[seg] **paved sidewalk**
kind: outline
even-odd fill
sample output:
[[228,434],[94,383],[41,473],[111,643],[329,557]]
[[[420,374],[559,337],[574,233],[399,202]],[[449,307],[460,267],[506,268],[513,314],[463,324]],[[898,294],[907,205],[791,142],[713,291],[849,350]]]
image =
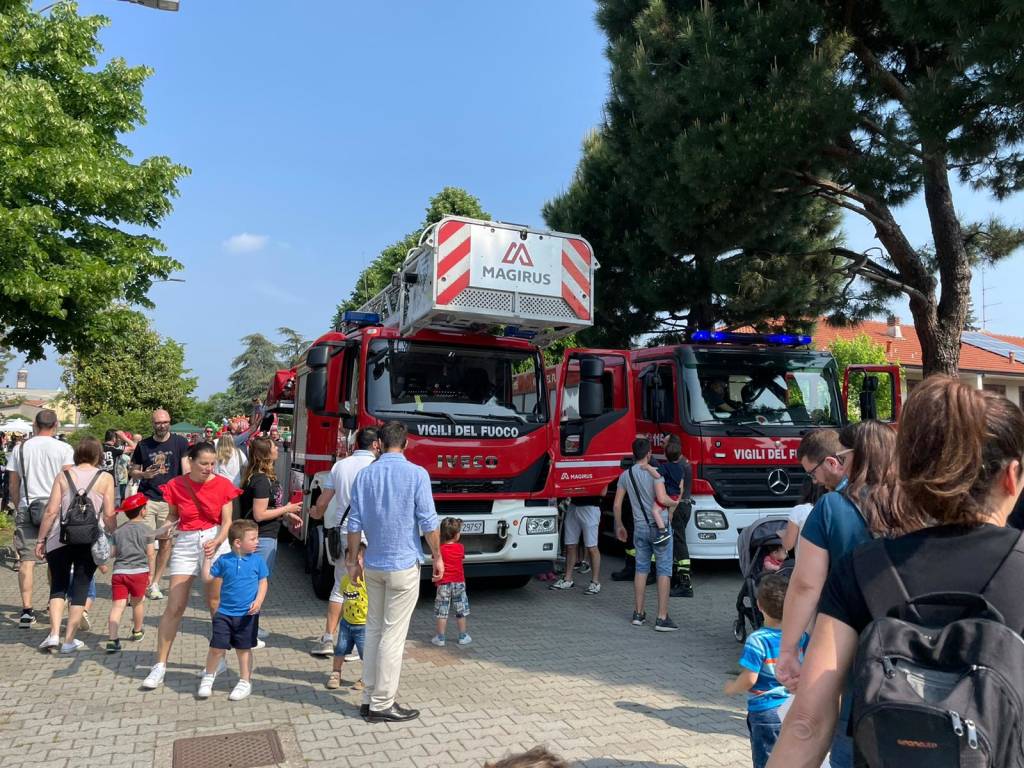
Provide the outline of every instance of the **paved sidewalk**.
[[[30,631],[17,628],[18,597],[16,573],[0,568],[0,761],[6,767],[169,767],[172,741],[186,736],[274,728],[281,734],[291,766],[474,766],[541,743],[587,768],[614,766],[750,766],[743,700],[721,697],[722,682],[735,671],[740,648],[730,634],[739,574],[722,563],[697,573],[697,598],[672,600],[672,616],[683,629],[671,634],[629,626],[630,586],[605,580],[604,591],[596,597],[582,595],[583,578],[570,593],[549,592],[544,581],[513,591],[470,588],[472,646],[432,647],[432,603],[421,599],[412,622],[399,700],[424,711],[420,720],[406,725],[367,724],[357,717],[359,694],[347,686],[333,693],[322,687],[331,662],[309,656],[310,639],[321,631],[325,604],[313,598],[297,547],[282,546],[262,621],[271,632],[267,650],[257,652],[253,696],[240,703],[228,702],[227,695],[236,680],[237,661],[229,655],[232,670],[219,680],[210,701],[199,701],[194,695],[208,643],[209,622],[196,591],[174,648],[164,688],[150,693],[139,686],[153,660],[157,622],[165,602],[148,603],[145,640],[114,656],[101,651],[109,603],[109,577],[100,576],[99,598],[91,616],[97,631],[80,635],[89,648],[73,657],[40,654],[35,648],[45,635],[43,621]],[[37,574],[37,609],[45,604],[45,576]],[[345,665],[344,680],[350,685],[361,665]],[[606,571],[619,567],[622,561],[608,557]]]

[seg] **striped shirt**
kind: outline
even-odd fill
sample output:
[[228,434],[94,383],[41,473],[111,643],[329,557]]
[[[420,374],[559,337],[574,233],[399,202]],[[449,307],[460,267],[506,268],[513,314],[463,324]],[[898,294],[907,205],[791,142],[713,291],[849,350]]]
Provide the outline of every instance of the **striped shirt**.
[[755,631],[747,638],[739,664],[744,668],[758,674],[757,680],[750,690],[747,703],[749,712],[760,712],[776,708],[786,701],[790,695],[786,688],[776,679],[775,666],[779,653],[782,636],[781,629],[764,627]]

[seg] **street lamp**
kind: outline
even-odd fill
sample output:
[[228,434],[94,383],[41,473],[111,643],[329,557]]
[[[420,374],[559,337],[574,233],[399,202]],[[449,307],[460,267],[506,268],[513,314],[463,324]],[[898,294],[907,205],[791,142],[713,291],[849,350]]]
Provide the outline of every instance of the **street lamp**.
[[179,0],[122,0],[122,1],[140,5],[158,10],[175,12],[179,11],[180,4]]

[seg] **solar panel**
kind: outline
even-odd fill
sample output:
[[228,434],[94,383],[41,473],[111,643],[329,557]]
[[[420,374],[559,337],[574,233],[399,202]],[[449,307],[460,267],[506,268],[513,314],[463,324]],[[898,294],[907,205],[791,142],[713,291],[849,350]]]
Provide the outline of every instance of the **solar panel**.
[[967,331],[962,334],[962,342],[989,352],[1009,359],[1011,353],[1016,361],[1024,363],[1024,348],[982,333]]

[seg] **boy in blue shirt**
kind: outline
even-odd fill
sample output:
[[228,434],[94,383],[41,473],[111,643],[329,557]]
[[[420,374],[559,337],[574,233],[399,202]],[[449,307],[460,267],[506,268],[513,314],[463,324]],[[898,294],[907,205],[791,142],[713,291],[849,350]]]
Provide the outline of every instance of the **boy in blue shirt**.
[[258,546],[258,524],[250,519],[240,519],[231,524],[228,536],[232,551],[216,559],[210,570],[212,579],[210,597],[212,604],[217,606],[212,623],[212,636],[205,669],[198,690],[199,698],[209,698],[217,674],[225,669],[224,656],[228,648],[236,649],[239,662],[239,681],[228,697],[230,701],[239,701],[251,694],[252,647],[256,647],[260,608],[267,592],[269,575],[265,559],[253,555]]
[[781,639],[781,619],[789,580],[787,575],[771,573],[762,577],[757,592],[757,604],[764,617],[764,625],[747,638],[739,664],[743,670],[736,678],[725,685],[724,692],[729,695],[748,694],[747,707],[748,711],[747,722],[751,745],[754,768],[762,768],[766,765],[781,730],[779,707],[790,699],[790,694],[774,675]]

